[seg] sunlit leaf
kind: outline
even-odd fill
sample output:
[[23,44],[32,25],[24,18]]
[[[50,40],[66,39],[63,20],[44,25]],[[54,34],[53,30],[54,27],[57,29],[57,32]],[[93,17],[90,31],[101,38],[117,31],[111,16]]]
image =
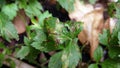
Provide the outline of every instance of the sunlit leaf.
[[23,59],[29,54],[30,50],[28,46],[22,46],[22,47],[17,53],[16,57],[19,57],[17,58]]
[[42,45],[43,41],[47,40],[46,39],[46,36],[43,30],[36,30],[36,35],[33,40],[35,41],[30,45],[33,47],[39,50],[43,49],[44,47]]
[[6,14],[9,18],[10,20],[14,20],[13,19],[17,14],[18,9],[17,4],[13,3],[11,4],[9,4],[2,7],[2,12]]
[[98,68],[98,65],[96,64],[90,64],[88,68]]
[[45,12],[39,15],[38,17],[39,25],[42,26],[43,26],[43,23],[46,18],[52,17],[52,15],[47,11],[45,11]]
[[40,3],[36,0],[29,1],[29,4],[26,6],[28,7],[24,9],[28,17],[29,16],[31,18],[35,16],[39,16],[41,14],[40,10],[42,10],[42,7]]
[[8,41],[10,42],[10,39],[14,39],[18,40],[19,38],[16,30],[14,26],[9,20],[7,16],[3,13],[0,13],[0,32],[3,38],[4,38]]
[[61,59],[62,57],[62,67],[65,68],[75,68],[77,65],[81,57],[81,55],[79,51],[78,47],[75,42],[76,41],[72,42],[69,42],[67,46],[63,52],[62,55]]

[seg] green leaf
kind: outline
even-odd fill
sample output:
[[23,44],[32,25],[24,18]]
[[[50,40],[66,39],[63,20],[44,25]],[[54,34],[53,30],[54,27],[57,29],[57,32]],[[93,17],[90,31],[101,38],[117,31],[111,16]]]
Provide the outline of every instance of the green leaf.
[[5,49],[6,48],[4,44],[1,42],[0,43],[0,48]]
[[120,31],[118,34],[118,39],[119,41],[118,42],[120,46]]
[[13,3],[11,4],[9,4],[2,7],[2,12],[6,14],[7,16],[8,14],[9,19],[12,20],[13,20],[13,19],[17,14],[18,9],[17,4]]
[[31,42],[28,37],[24,37],[24,44],[26,45],[30,45],[30,41]]
[[119,18],[116,23],[115,28],[113,30],[110,41],[110,46],[117,45],[119,45],[118,40],[119,42],[118,37],[118,32],[120,32],[120,22],[119,24],[120,20]]
[[0,13],[0,32],[3,38],[4,38],[8,41],[10,42],[10,39],[14,39],[18,40],[19,38],[16,30],[14,26],[10,21],[7,16],[3,13]]
[[[55,67],[60,68],[75,68],[77,65],[81,57],[81,55],[79,51],[79,47],[77,45],[77,39],[72,40],[74,41],[70,41],[65,45],[67,46],[63,51],[56,54],[51,57],[49,64],[49,68],[57,68]],[[58,63],[58,61],[59,61],[59,62]]]
[[40,50],[44,48],[41,44],[44,42],[42,41],[46,41],[46,36],[43,30],[36,30],[36,36],[33,38],[34,42],[30,45],[36,49]]
[[9,62],[10,68],[15,68],[16,64],[15,63],[12,59],[8,58],[5,60],[8,64]]
[[38,63],[39,64],[36,60],[38,56],[40,53],[40,51],[32,47],[29,47],[30,51],[29,50],[30,53],[24,58],[30,63]]
[[38,50],[42,50],[44,48],[41,44],[43,43],[40,42],[34,42],[30,45],[33,47]]
[[0,54],[0,68],[3,64],[3,63],[5,55],[1,53]]
[[60,41],[57,43],[61,44],[65,42],[64,41],[67,39],[62,37],[63,33],[64,32],[62,32],[64,28],[65,28],[63,23],[59,22],[56,22],[56,26],[54,31],[55,35],[54,34],[54,39]]
[[119,10],[120,7],[119,6],[115,6],[116,10],[116,17],[120,19],[120,15],[119,17],[120,13],[120,8]]
[[67,44],[69,45],[65,45],[67,46],[64,51],[63,50],[62,57],[61,56],[62,59],[62,68],[75,68],[77,65],[81,57],[81,55],[79,51],[79,47],[77,45],[76,40],[72,41],[71,41]]
[[0,0],[0,8],[2,8],[6,3],[6,1],[4,0]]
[[115,6],[116,8],[114,1],[112,4],[111,2],[108,6],[108,12],[109,10],[108,15],[109,13],[110,17],[114,17],[115,14],[113,13],[115,9]]
[[8,41],[10,41],[10,39],[14,39],[14,37],[17,41],[18,39],[18,35],[16,29],[15,29],[13,24],[10,22],[6,23],[5,25],[1,30],[1,35]]
[[89,0],[89,1],[91,4],[95,4],[96,2],[96,0]]
[[23,9],[27,8],[27,4],[28,0],[17,0],[18,4],[20,9],[25,8]]
[[42,51],[47,52],[59,49],[57,43],[56,45],[54,39],[50,36],[48,36],[47,39],[47,41],[39,42],[41,41],[35,41],[30,45],[33,47],[38,50]]
[[88,68],[98,68],[98,65],[96,64],[90,64]]
[[99,47],[94,51],[94,55],[93,56],[95,61],[99,62],[103,56],[103,50],[101,46],[97,46]]
[[75,0],[57,0],[59,4],[69,12],[73,11],[74,9],[74,4]]
[[102,68],[120,68],[120,58],[115,58],[117,59],[108,59],[103,62],[102,61],[102,65],[101,63]]
[[103,34],[100,34],[99,37],[99,42],[104,45],[107,46],[108,46],[108,37],[109,39],[108,35],[108,31],[104,29],[103,32]]
[[17,57],[21,59],[23,59],[29,54],[30,50],[28,46],[22,46],[22,48],[17,52],[16,57]]
[[29,16],[31,18],[33,18],[35,16],[39,16],[41,14],[40,10],[42,10],[42,7],[40,3],[36,0],[29,1],[29,4],[26,6],[28,7],[24,9],[28,17]]
[[47,11],[45,11],[45,12],[39,15],[38,17],[39,25],[42,26],[43,26],[43,23],[45,19],[51,17],[52,15]]
[[54,54],[50,59],[48,66],[50,68],[62,68],[62,61],[61,60],[62,52],[57,52],[59,53]]
[[114,46],[111,46],[107,49],[109,49],[108,53],[110,57],[110,58],[114,58],[119,56],[120,54],[120,50],[119,52],[120,48],[119,46],[112,45]]
[[50,34],[51,33],[55,30],[57,19],[58,18],[50,17],[52,18],[48,18],[45,23],[47,30],[49,30]]

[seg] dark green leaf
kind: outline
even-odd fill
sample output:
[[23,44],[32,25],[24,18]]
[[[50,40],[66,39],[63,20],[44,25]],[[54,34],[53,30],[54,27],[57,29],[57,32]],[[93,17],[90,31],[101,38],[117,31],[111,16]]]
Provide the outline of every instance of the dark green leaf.
[[20,9],[25,8],[23,9],[27,8],[27,0],[17,0],[17,1],[19,5],[19,6]]
[[109,48],[109,52],[108,53],[111,58],[119,57],[117,56],[120,55],[120,50],[119,52],[120,48],[120,47],[116,45],[111,46]]
[[3,64],[3,63],[5,55],[1,53],[0,54],[0,68]]
[[115,14],[113,13],[115,9],[115,3],[113,2],[114,3],[110,3],[108,6],[108,12],[109,10],[108,14],[112,17],[114,17]]
[[21,58],[19,59],[24,59],[29,53],[30,52],[30,48],[27,46],[22,46],[22,47],[17,53],[16,57]]
[[6,1],[4,0],[0,0],[0,8],[4,6],[6,3]]
[[6,48],[4,44],[1,42],[0,43],[0,48],[5,49]]
[[11,68],[15,68],[16,64],[15,63],[12,59],[8,58],[7,57],[6,62],[9,63],[10,67]]
[[32,47],[28,48],[30,49],[30,53],[25,57],[26,61],[27,59],[29,63],[33,63],[37,64],[38,63],[39,64],[36,60],[38,56],[40,53],[40,51]]
[[102,64],[102,68],[120,68],[120,58],[115,58],[117,59],[109,59],[105,60]]
[[95,61],[99,62],[103,56],[103,50],[101,46],[97,46],[99,47],[94,51],[94,55],[93,56]]

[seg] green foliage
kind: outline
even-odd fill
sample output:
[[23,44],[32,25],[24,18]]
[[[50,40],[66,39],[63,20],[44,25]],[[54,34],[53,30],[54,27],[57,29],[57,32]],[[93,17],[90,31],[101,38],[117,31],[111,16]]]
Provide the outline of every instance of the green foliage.
[[108,14],[112,17],[114,17],[114,13],[115,7],[115,3],[110,3],[108,7]]
[[[70,41],[64,46],[67,46],[64,50],[58,53],[51,57],[49,64],[49,68],[54,68],[58,67],[61,68],[75,68],[76,67],[78,63],[81,58],[81,54],[79,52],[78,46],[76,44],[76,40],[72,41]],[[59,62],[58,63],[58,61],[59,61]]]
[[88,1],[92,4],[95,4],[97,0],[90,0]]
[[88,68],[98,68],[98,65],[96,64],[91,64],[91,66],[90,64]]
[[31,0],[30,2],[29,0],[27,7],[26,5],[26,9],[25,7],[24,9],[28,17],[29,16],[31,18],[35,16],[39,16],[41,14],[40,10],[42,10],[42,7],[40,3],[36,0]]
[[77,41],[75,40],[74,42],[70,41],[71,42],[68,42],[67,46],[63,51],[61,59],[62,61],[62,68],[75,68],[76,67],[78,63],[81,58],[81,57],[78,47],[75,42]]
[[99,47],[94,51],[94,56],[93,54],[95,61],[99,62],[103,56],[103,50],[101,46],[97,46]]
[[120,33],[119,31],[118,36],[119,41],[118,42],[120,46]]
[[6,3],[6,1],[4,0],[0,0],[0,8],[4,6]]
[[[45,64],[38,61],[40,53],[45,53],[49,54],[49,52],[53,51],[56,53],[53,55],[51,55],[50,59],[48,59],[44,60],[47,61],[49,60],[48,65],[49,68],[73,68],[77,67],[78,64],[82,62],[82,54],[80,50],[83,50],[78,45],[78,41],[77,37],[79,33],[82,29],[83,24],[82,26],[81,22],[76,22],[70,21],[62,22],[57,18],[52,16],[48,11],[44,11],[43,8],[42,3],[41,3],[37,0],[9,0],[11,1],[4,0],[0,0],[0,45],[0,49],[2,49],[2,51],[0,51],[0,68],[5,60],[6,61],[10,64],[10,67],[12,68],[16,67],[14,61],[9,58],[6,59],[5,56],[10,55],[14,52],[15,52],[16,58],[20,58],[21,61],[23,59],[28,62],[39,67],[43,67],[41,66]],[[95,50],[93,58],[94,58],[95,63],[93,64],[92,64],[88,62],[89,65],[88,68],[98,68],[99,64],[102,68],[119,68],[120,66],[120,41],[120,11],[119,2],[117,3],[111,3],[107,5],[109,5],[108,12],[111,17],[116,17],[118,20],[116,25],[112,33],[108,32],[110,31],[104,29],[102,34],[99,35],[99,43],[100,41],[99,47]],[[15,17],[20,9],[22,9],[24,10],[26,15],[30,18],[31,23],[26,28],[26,36],[24,36],[24,43],[16,44],[13,48],[10,46],[6,46],[6,41],[3,40],[7,40],[9,43],[13,43],[11,42],[14,38],[15,42],[19,40],[19,36],[12,22]],[[74,10],[74,6],[75,0],[57,0],[57,1],[61,7],[62,7],[69,12],[73,11]],[[104,58],[104,54],[103,51],[107,51],[108,55],[107,59],[103,59],[101,62],[101,58]],[[89,0],[90,3],[94,5],[94,3],[97,1],[95,0]],[[104,45],[105,49],[102,48],[100,44]],[[3,38],[2,41],[4,41],[5,42],[1,43],[1,36]],[[114,9],[116,10],[116,14],[113,14]],[[18,48],[18,51],[14,51],[14,49],[17,50]],[[41,1],[43,0],[39,0]]]
[[12,60],[13,59],[7,58],[5,61],[9,63],[10,67],[11,68],[15,68],[15,66],[16,66],[14,61]]
[[103,32],[103,34],[100,34],[99,37],[99,42],[104,45],[107,46],[108,46],[109,40],[108,41],[109,37],[109,32],[108,31],[104,29]]
[[50,58],[49,65],[48,67],[51,68],[62,68],[62,61],[61,60],[62,52],[58,52],[60,53],[57,53]]
[[6,40],[10,42],[10,39],[14,39],[18,40],[18,35],[16,30],[14,26],[9,19],[5,14],[1,12],[0,15],[0,32],[2,37],[6,39]]
[[0,67],[1,67],[4,61],[4,59],[5,55],[1,53],[0,54]]
[[117,59],[109,59],[105,60],[102,64],[102,68],[119,68],[120,66],[120,61],[119,63],[120,59],[120,58],[115,58]]
[[69,12],[73,11],[74,9],[74,4],[75,0],[57,0],[61,6],[67,10]]
[[13,20],[17,13],[18,9],[17,4],[15,3],[11,3],[13,4],[9,4],[2,7],[2,12],[7,15],[10,20]]
[[10,64],[10,68],[15,68],[15,64],[13,60],[12,60],[8,57],[6,57],[6,56],[11,54],[11,50],[9,48],[5,47],[5,45],[4,44],[0,42],[0,49],[4,50],[2,52],[1,50],[0,57],[0,66],[1,68],[4,62],[5,62],[9,64]]
[[16,57],[17,57],[21,59],[26,58],[24,57],[28,55],[30,51],[29,47],[25,46],[21,46],[23,47],[20,49],[16,55]]
[[119,56],[120,54],[120,50],[119,52],[120,48],[119,46],[112,45],[114,46],[109,47],[109,52],[108,53],[110,57],[111,58],[115,58]]

